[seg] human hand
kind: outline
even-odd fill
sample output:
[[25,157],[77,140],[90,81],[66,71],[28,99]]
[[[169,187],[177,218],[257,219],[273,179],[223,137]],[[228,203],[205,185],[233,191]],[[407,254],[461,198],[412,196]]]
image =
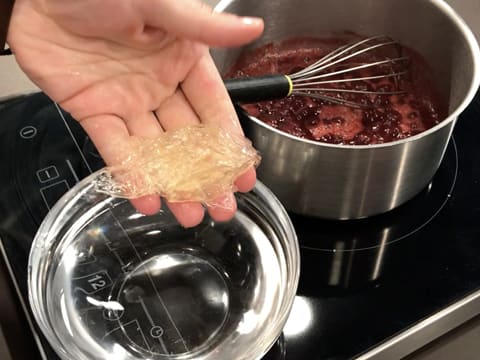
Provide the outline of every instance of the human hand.
[[[13,10],[7,40],[21,68],[46,94],[79,121],[108,165],[115,165],[122,161],[118,154],[118,143],[126,143],[129,136],[158,136],[161,132],[200,122],[214,124],[236,133],[242,133],[235,111],[208,51],[208,46],[237,46],[248,42],[259,36],[263,29],[263,23],[260,19],[242,18],[233,15],[212,13],[211,8],[196,0],[16,0]],[[167,203],[182,226],[194,226],[200,222],[205,212],[201,203]],[[226,194],[218,200],[219,206],[208,206],[208,213],[217,221],[227,220],[233,216],[237,206],[233,194]],[[146,214],[156,213],[161,205],[159,196],[147,196],[132,201],[138,210]],[[253,168],[237,179],[236,186],[239,191],[249,191],[254,185],[256,176]]]

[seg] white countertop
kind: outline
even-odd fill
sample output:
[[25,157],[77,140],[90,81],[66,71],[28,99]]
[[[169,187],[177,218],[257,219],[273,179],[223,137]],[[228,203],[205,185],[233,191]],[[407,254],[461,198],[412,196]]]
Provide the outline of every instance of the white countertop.
[[0,58],[0,99],[27,93],[35,91],[38,89],[25,75],[17,65],[13,56],[4,56]]

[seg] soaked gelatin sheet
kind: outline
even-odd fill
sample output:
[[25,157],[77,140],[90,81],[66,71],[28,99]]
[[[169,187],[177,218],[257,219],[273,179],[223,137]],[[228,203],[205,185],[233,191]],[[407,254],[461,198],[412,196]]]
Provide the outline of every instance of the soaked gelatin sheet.
[[254,148],[249,140],[244,137],[232,134],[218,127],[207,125],[194,125],[172,131],[168,131],[155,138],[149,138],[131,137],[127,146],[122,146],[122,156],[125,160],[119,165],[106,168],[95,184],[97,191],[116,197],[131,198],[137,198],[146,195],[159,195],[171,202],[199,201],[206,204],[213,203],[215,199],[224,194],[236,190],[234,180],[252,166],[257,166],[260,160],[260,156]]

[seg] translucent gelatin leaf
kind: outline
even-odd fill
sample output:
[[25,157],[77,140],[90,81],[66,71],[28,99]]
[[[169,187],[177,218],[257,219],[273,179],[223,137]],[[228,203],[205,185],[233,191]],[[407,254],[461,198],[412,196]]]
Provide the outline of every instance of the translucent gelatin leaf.
[[259,164],[260,156],[246,137],[231,134],[218,127],[206,125],[195,125],[186,127],[173,131],[168,131],[155,138],[147,138],[131,137],[127,146],[122,146],[122,158],[126,159],[120,165],[109,167],[99,176],[95,184],[97,191],[117,197],[130,198],[136,198],[146,195],[157,194],[172,202],[198,201],[207,204],[213,201],[221,195],[235,190],[234,181],[249,168]]

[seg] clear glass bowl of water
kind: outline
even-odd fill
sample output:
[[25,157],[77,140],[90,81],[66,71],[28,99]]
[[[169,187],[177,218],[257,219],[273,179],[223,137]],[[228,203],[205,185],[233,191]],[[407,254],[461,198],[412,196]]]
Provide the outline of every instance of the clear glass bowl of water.
[[94,191],[98,171],[80,182],[59,201],[43,221],[33,242],[29,264],[29,298],[33,313],[43,333],[61,358],[71,360],[113,359],[117,360],[144,359],[198,359],[213,360],[260,359],[280,335],[293,303],[298,283],[300,262],[298,245],[294,229],[283,206],[264,185],[258,183],[252,192],[237,195],[238,211],[231,221],[222,223],[214,221],[207,216],[199,226],[189,229],[180,226],[165,207],[157,215],[145,216],[137,212],[128,200],[108,196]]

